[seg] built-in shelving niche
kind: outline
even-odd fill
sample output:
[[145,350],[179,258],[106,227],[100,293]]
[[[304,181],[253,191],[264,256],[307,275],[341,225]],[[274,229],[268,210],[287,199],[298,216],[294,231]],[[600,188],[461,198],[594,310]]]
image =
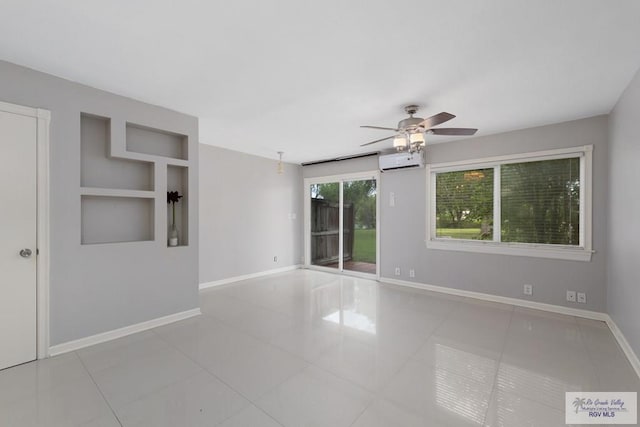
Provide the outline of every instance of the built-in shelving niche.
[[154,198],[100,196],[81,195],[82,217],[81,240],[82,245],[105,243],[114,243],[148,241],[154,241]]
[[[188,200],[189,196],[188,191],[188,168],[179,166],[167,165],[167,191],[178,191],[180,195],[184,196],[175,207],[176,215],[175,222],[179,237],[179,246],[188,246]],[[167,207],[167,241],[172,222],[172,206],[168,202]]]
[[126,148],[128,152],[132,152],[176,159],[188,160],[188,140],[187,136],[151,128],[131,123],[127,123],[126,128]]
[[129,242],[154,240],[154,209],[155,195],[154,190],[154,163],[150,161],[131,160],[111,157],[110,150],[111,139],[110,130],[111,124],[108,118],[83,113],[80,118],[81,124],[81,142],[80,146],[81,156],[81,245]]
[[116,158],[112,158],[110,154],[110,119],[86,114],[81,114],[81,186],[87,188],[105,188],[150,191],[154,191],[154,164],[149,162]]
[[[81,118],[81,244],[89,244],[155,241],[155,205],[158,198],[165,202],[166,191],[177,191],[184,196],[176,207],[176,225],[179,236],[179,246],[188,246],[189,241],[188,222],[189,187],[188,176],[188,136],[131,123],[122,123],[123,129],[115,130],[126,135],[125,150],[120,146],[112,148],[110,131],[113,125],[109,118],[82,113]],[[167,168],[167,188],[155,188],[155,168]],[[166,240],[172,220],[172,207],[167,204],[167,229]]]

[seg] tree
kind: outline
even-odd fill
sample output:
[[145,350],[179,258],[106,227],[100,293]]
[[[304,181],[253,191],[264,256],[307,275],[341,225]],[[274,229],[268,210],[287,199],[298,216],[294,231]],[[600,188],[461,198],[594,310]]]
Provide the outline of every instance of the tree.
[[490,226],[493,216],[493,169],[480,169],[478,170],[457,171],[440,173],[436,174],[436,213],[438,221],[438,228],[473,228],[480,227],[484,223]]

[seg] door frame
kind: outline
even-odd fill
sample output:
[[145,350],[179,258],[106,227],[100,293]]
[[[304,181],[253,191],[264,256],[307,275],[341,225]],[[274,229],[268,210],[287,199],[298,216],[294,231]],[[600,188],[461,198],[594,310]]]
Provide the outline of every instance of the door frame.
[[49,319],[50,253],[50,133],[51,111],[43,109],[21,106],[0,101],[0,111],[35,118],[37,122],[36,175],[37,208],[36,241],[36,314],[37,318],[36,337],[37,359],[42,359],[49,356]]
[[[310,235],[311,217],[311,204],[310,185],[336,182],[340,183],[346,181],[376,179],[376,269],[375,280],[379,280],[380,276],[380,170],[369,171],[336,175],[304,178],[304,268],[371,279],[372,275],[370,274],[340,269],[311,265],[311,240]],[[339,200],[341,208],[339,212],[339,224],[340,236],[342,236],[343,212],[342,206],[343,202],[343,186],[340,185]],[[343,253],[343,239],[339,238],[339,252]],[[339,257],[339,265],[342,265],[342,259]]]

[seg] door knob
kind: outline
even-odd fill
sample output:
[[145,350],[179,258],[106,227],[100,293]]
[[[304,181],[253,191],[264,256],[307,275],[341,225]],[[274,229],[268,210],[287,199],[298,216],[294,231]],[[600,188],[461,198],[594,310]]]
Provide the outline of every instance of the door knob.
[[32,254],[32,250],[27,248],[23,249],[19,252],[19,253],[21,257],[25,258],[29,258]]

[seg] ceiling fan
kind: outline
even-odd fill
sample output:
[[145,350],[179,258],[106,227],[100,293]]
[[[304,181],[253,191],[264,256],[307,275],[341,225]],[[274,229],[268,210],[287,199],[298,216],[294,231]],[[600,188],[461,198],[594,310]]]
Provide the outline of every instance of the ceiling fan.
[[392,139],[394,148],[398,151],[405,151],[414,152],[422,150],[425,144],[425,134],[441,135],[446,136],[465,136],[474,135],[478,129],[468,128],[433,128],[456,117],[455,115],[445,112],[440,113],[425,119],[413,116],[420,108],[416,105],[407,105],[405,110],[409,117],[400,121],[396,128],[392,128],[375,126],[359,126],[362,128],[366,128],[393,131],[395,135],[372,141],[361,145],[365,146]]

